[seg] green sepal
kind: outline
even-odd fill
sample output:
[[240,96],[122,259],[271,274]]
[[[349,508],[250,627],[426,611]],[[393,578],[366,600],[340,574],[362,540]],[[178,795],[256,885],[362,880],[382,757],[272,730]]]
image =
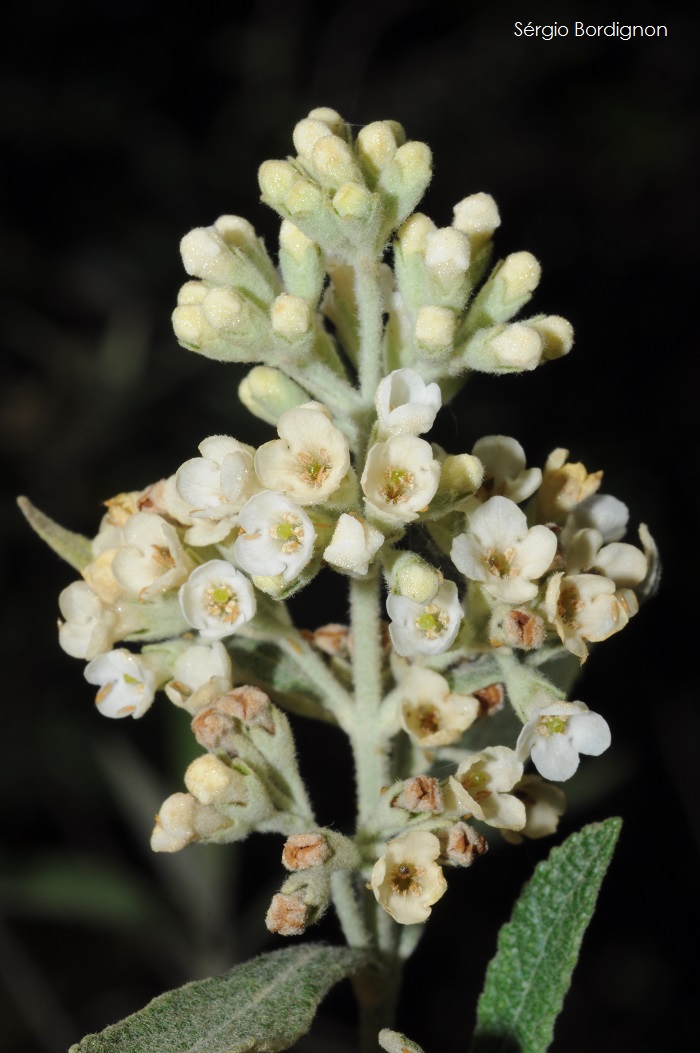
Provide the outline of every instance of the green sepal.
[[554,1025],[570,983],[585,930],[593,914],[599,889],[610,862],[621,827],[620,818],[611,818],[601,823],[591,824],[571,836],[538,865],[516,904],[511,919],[499,932],[497,953],[488,967],[484,989],[477,1006],[477,1025],[470,1053],[546,1053],[552,1040]]
[[266,953],[233,968],[223,975],[193,982],[158,997],[140,1011],[71,1047],[69,1053],[172,1053],[262,1053],[287,1049],[309,1030],[318,1005],[334,984],[359,970],[366,963],[366,954],[358,950],[315,943],[306,944]]
[[60,557],[76,570],[80,572],[93,560],[92,547],[92,542],[84,536],[70,531],[62,527],[38,509],[25,496],[19,496],[17,500],[17,504],[31,527],[46,544]]

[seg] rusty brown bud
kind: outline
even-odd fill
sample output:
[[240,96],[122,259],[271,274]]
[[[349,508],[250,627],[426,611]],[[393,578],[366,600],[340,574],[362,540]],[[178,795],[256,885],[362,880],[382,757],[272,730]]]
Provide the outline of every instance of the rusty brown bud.
[[444,854],[448,861],[456,866],[467,867],[471,866],[477,857],[484,854],[489,848],[486,839],[466,823],[460,822],[448,830]]
[[283,936],[295,936],[300,935],[305,931],[309,918],[310,910],[300,895],[279,893],[274,895],[267,913],[265,921],[268,930]]
[[503,709],[505,694],[503,685],[498,683],[494,683],[479,690],[473,692],[479,703],[479,710],[478,717],[482,718],[494,715]]
[[401,792],[392,802],[392,806],[401,808],[411,812],[424,812],[441,813],[444,809],[442,794],[438,780],[430,776],[420,775],[406,781]]
[[331,854],[330,849],[323,835],[316,833],[290,835],[284,846],[282,856],[282,863],[290,871],[305,870],[319,865],[325,862]]

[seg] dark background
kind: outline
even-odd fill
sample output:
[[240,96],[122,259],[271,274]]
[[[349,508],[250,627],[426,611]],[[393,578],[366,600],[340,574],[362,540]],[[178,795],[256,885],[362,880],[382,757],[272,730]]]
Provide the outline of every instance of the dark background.
[[[258,202],[256,171],[261,160],[290,153],[292,125],[316,105],[333,106],[355,125],[392,117],[433,148],[436,175],[422,207],[440,226],[450,223],[453,204],[468,193],[487,189],[502,209],[496,251],[531,250],[545,270],[533,309],[570,317],[578,338],[571,356],[525,377],[476,379],[454,413],[442,413],[443,441],[454,452],[468,450],[482,433],[517,435],[534,465],[563,444],[591,470],[605,468],[604,490],[622,498],[656,535],[666,567],[661,593],[625,632],[597,649],[576,692],[613,727],[613,747],[600,761],[583,763],[562,832],[614,813],[624,816],[624,829],[554,1042],[553,1053],[694,1047],[700,827],[697,770],[700,719],[690,665],[699,640],[691,593],[698,575],[698,378],[694,324],[697,113],[692,100],[698,27],[676,4],[638,4],[632,12],[595,4],[515,9],[411,0],[375,3],[368,19],[355,3],[265,2],[175,8],[132,2],[18,5],[6,19],[0,70],[0,142],[2,146],[1,333],[7,374],[1,393],[2,498],[3,724],[0,787],[5,864],[0,873],[0,1047],[4,1053],[60,1053],[72,1041],[136,1009],[160,991],[273,946],[262,925],[265,904],[282,880],[278,839],[257,838],[234,849],[191,849],[174,857],[150,857],[147,837],[158,802],[179,788],[192,745],[185,717],[162,700],[139,724],[106,722],[95,713],[81,665],[59,651],[55,633],[56,596],[76,576],[32,536],[13,505],[18,492],[73,530],[95,534],[104,498],[172,473],[205,435],[223,431],[255,443],[270,434],[236,403],[239,373],[178,349],[168,322],[182,273],[177,242],[186,231],[230,211],[250,218],[274,251],[278,220]],[[473,871],[454,875],[409,969],[399,1023],[431,1053],[466,1050],[484,968],[519,889],[550,844],[492,851]],[[300,751],[325,822],[346,823],[351,809],[351,767],[339,734],[302,727]],[[517,39],[513,21],[667,24],[668,39]],[[334,992],[304,1050],[342,1049],[351,1008],[347,991]],[[304,600],[310,625],[344,615],[329,607],[323,585]],[[330,920],[319,935],[339,938]]]

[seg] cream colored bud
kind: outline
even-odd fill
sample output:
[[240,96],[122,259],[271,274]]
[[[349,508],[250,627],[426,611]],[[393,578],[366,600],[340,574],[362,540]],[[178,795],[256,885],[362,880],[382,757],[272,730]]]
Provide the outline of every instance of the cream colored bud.
[[538,286],[541,275],[541,267],[537,259],[530,252],[522,251],[508,255],[498,273],[498,278],[504,287],[503,299],[507,302],[520,299],[524,296],[531,294]]
[[422,604],[430,603],[437,594],[444,578],[440,572],[418,556],[411,553],[407,553],[396,561],[392,575],[392,587],[395,592],[417,603]]
[[321,865],[329,859],[331,852],[329,845],[321,833],[309,833],[293,835],[288,838],[284,846],[282,854],[282,863],[289,871],[297,871],[309,869]]
[[482,192],[468,196],[458,203],[454,208],[453,226],[468,235],[471,243],[472,251],[476,251],[490,238],[501,222],[498,208],[495,201],[491,195]]
[[397,141],[392,125],[385,121],[376,121],[362,128],[357,137],[357,148],[361,161],[365,162],[368,169],[375,173],[387,166],[393,158],[397,149]]
[[298,154],[305,159],[310,160],[315,145],[319,140],[333,135],[327,124],[321,120],[313,118],[306,118],[297,123],[293,132],[293,142]]
[[214,226],[226,244],[232,248],[244,248],[252,245],[257,248],[258,241],[255,229],[251,223],[242,217],[231,215],[223,215],[215,221]]
[[255,366],[239,385],[238,393],[241,401],[251,413],[270,424],[275,425],[282,413],[308,401],[308,393],[278,369],[266,366]]
[[282,205],[294,186],[302,180],[296,169],[288,161],[270,160],[263,163],[259,168],[258,179],[263,198],[275,205]]
[[292,216],[302,216],[309,215],[323,208],[323,196],[317,185],[305,180],[298,180],[284,199],[284,204]]
[[418,253],[422,254],[425,249],[427,237],[437,229],[434,223],[428,216],[421,213],[413,213],[398,230],[398,237],[401,251],[404,256]]
[[449,350],[453,345],[455,335],[457,320],[455,313],[451,309],[443,307],[426,306],[419,310],[416,318],[415,335],[419,347],[429,352],[437,353]]
[[295,936],[303,934],[309,921],[311,912],[301,895],[278,893],[273,897],[265,919],[268,930],[283,936]]
[[442,463],[439,492],[449,493],[454,501],[475,493],[481,485],[484,475],[484,466],[477,456],[469,454],[460,454],[458,455],[448,455]]
[[205,324],[200,307],[196,305],[183,305],[175,308],[172,315],[172,323],[175,334],[178,340],[185,344],[199,346],[205,328]]
[[198,758],[190,764],[185,773],[185,784],[190,793],[203,805],[212,805],[231,802],[244,803],[247,797],[243,776],[213,754],[209,753]]
[[533,370],[539,363],[541,358],[542,342],[539,334],[527,325],[520,323],[506,325],[502,332],[490,340],[490,349],[493,355],[497,366],[507,367],[519,370]]
[[341,218],[351,218],[362,219],[368,215],[372,207],[373,195],[363,186],[355,182],[346,182],[339,187],[333,198],[333,207]]
[[316,252],[318,247],[314,241],[306,236],[299,228],[290,221],[285,219],[281,225],[279,239],[280,247],[290,254],[297,263],[301,263],[310,251]]
[[249,310],[244,300],[230,288],[217,288],[209,291],[203,303],[203,311],[207,320],[217,331],[234,331],[241,328],[249,318]]
[[542,356],[549,361],[563,356],[569,353],[573,345],[574,339],[574,330],[570,322],[561,316],[546,316],[542,318],[530,319],[527,324],[540,335],[542,342]]
[[311,161],[321,183],[329,187],[338,187],[347,182],[360,182],[361,176],[351,149],[339,136],[328,135],[316,141],[311,152]]
[[271,321],[274,332],[285,339],[291,341],[299,340],[309,332],[312,326],[312,313],[309,304],[305,299],[285,293],[279,296],[274,302],[271,309]]
[[178,292],[177,304],[181,306],[199,304],[204,300],[208,292],[207,287],[200,281],[191,281],[184,284]]
[[221,235],[212,227],[207,228],[195,228],[183,237],[179,245],[184,267],[188,274],[215,282],[224,283],[233,281],[235,274],[234,262]]
[[470,245],[467,236],[454,228],[448,227],[435,230],[428,233],[425,238],[425,264],[431,270],[442,272],[467,271],[470,261]]
[[394,161],[398,165],[405,183],[423,183],[429,180],[432,169],[432,154],[427,144],[417,141],[409,141],[398,148],[394,157]]
[[324,123],[332,134],[344,137],[345,130],[346,126],[340,114],[332,108],[324,107],[319,107],[310,111],[308,118]]

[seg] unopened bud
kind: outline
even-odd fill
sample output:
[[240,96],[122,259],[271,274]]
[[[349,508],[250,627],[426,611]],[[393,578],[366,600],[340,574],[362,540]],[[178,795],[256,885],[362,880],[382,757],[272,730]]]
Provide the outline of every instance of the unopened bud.
[[259,242],[253,225],[247,220],[242,217],[231,215],[223,215],[215,221],[214,226],[227,246],[231,248],[248,249],[252,247],[257,249]]
[[206,297],[209,291],[205,285],[200,281],[191,281],[184,284],[178,292],[177,303],[182,306],[187,306],[201,303]]
[[331,851],[329,846],[323,835],[316,833],[291,835],[285,843],[282,854],[282,863],[289,871],[297,871],[309,869],[323,864],[330,857]]
[[304,217],[322,209],[324,202],[322,193],[316,185],[306,180],[299,180],[290,190],[284,200],[284,204],[293,217]]
[[347,126],[338,112],[331,108],[325,107],[319,107],[310,111],[308,118],[324,123],[330,132],[345,139],[348,131]]
[[301,895],[277,893],[272,900],[266,916],[265,922],[269,931],[284,936],[297,936],[303,934],[310,919],[311,910]]
[[227,245],[219,232],[213,226],[206,228],[195,228],[183,237],[180,244],[180,249],[184,267],[188,274],[220,284],[234,284],[236,275],[235,262]]
[[374,177],[392,161],[397,149],[397,141],[393,126],[387,121],[376,121],[362,128],[357,137],[357,151],[363,166],[370,176]]
[[333,207],[339,216],[344,219],[355,219],[362,220],[370,214],[374,201],[372,193],[365,187],[355,182],[346,182],[341,185],[335,194],[332,201]]
[[440,571],[433,567],[419,556],[411,552],[402,552],[393,566],[391,574],[391,585],[392,591],[417,603],[422,604],[430,603],[434,598],[443,582],[443,577]]
[[306,160],[310,160],[315,145],[320,139],[331,136],[333,134],[326,123],[321,120],[310,117],[298,122],[293,131],[293,142],[298,154]]
[[210,289],[203,303],[203,312],[208,322],[217,330],[225,332],[234,332],[245,328],[250,319],[250,310],[245,300],[229,287]]
[[281,225],[279,239],[280,247],[292,257],[296,263],[301,263],[311,253],[317,254],[318,250],[317,244],[309,238],[295,225],[288,220],[284,220]]
[[415,335],[418,347],[422,350],[431,354],[440,354],[448,351],[453,347],[457,321],[454,311],[446,307],[425,306],[419,310],[416,318]]
[[414,213],[405,222],[398,231],[398,239],[401,251],[404,256],[417,253],[424,254],[427,237],[438,229],[428,216],[421,213]]
[[320,182],[324,187],[337,188],[347,182],[353,182],[360,183],[362,178],[351,149],[346,142],[334,135],[327,135],[316,141],[311,152],[311,160]]
[[484,475],[484,466],[477,456],[469,454],[447,455],[441,464],[441,474],[437,494],[438,500],[444,498],[445,502],[455,504],[474,494],[480,488]]
[[478,193],[466,197],[454,207],[454,215],[453,226],[467,235],[470,241],[472,252],[476,253],[490,238],[500,224],[500,217],[497,205],[492,196],[486,193]]
[[273,206],[281,206],[294,186],[299,182],[303,182],[302,178],[292,164],[286,161],[276,160],[271,160],[263,163],[259,169],[258,178],[263,200]]
[[540,335],[542,342],[542,355],[544,359],[551,360],[561,357],[569,353],[573,345],[574,339],[574,330],[570,322],[561,316],[546,316],[539,318],[532,318],[526,323]]
[[190,764],[185,773],[185,784],[190,793],[203,805],[215,805],[227,803],[243,804],[248,799],[244,775],[213,754],[209,753],[197,759]]
[[478,330],[468,341],[459,357],[467,367],[481,372],[496,373],[518,372],[535,369],[541,360],[542,341],[538,332],[523,323],[497,325]]
[[171,852],[178,851],[195,841],[204,840],[230,825],[230,821],[213,808],[203,805],[190,794],[177,793],[166,799],[160,809],[151,838],[151,849],[156,852]]
[[308,401],[308,393],[278,369],[266,366],[255,366],[239,385],[238,393],[241,401],[251,413],[270,424],[276,425],[281,414]]
[[312,313],[309,303],[303,298],[285,293],[277,297],[271,308],[271,321],[274,332],[286,340],[293,342],[300,339],[309,333],[312,326]]
[[457,272],[467,272],[470,261],[470,247],[468,238],[461,232],[450,227],[435,230],[427,233],[425,240],[425,262],[427,267],[443,276],[450,276]]

